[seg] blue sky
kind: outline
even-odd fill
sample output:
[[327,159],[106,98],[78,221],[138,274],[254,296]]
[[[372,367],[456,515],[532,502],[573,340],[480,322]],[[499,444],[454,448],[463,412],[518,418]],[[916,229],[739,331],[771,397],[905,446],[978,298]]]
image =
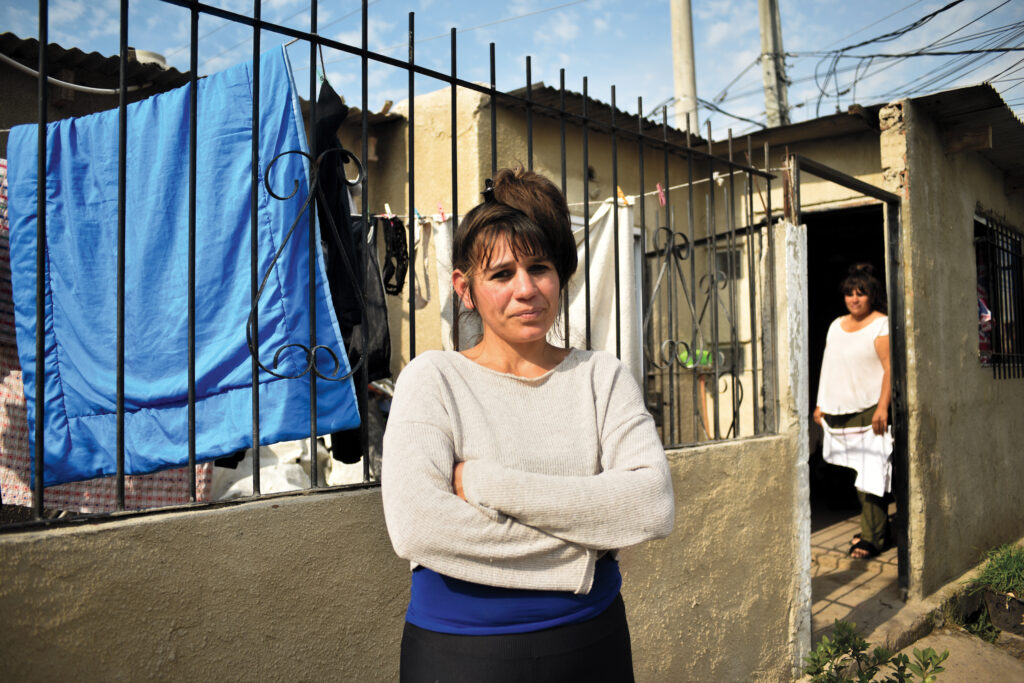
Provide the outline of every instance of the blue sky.
[[[557,86],[559,68],[565,68],[567,88],[580,92],[586,75],[591,96],[609,102],[611,85],[615,84],[619,108],[635,113],[638,96],[643,96],[646,114],[673,95],[670,13],[668,0],[523,0],[369,0],[370,49],[401,59],[407,58],[408,12],[416,12],[416,62],[446,73],[450,70],[449,30],[458,29],[458,76],[475,81],[488,81],[488,44],[496,42],[498,89],[507,90],[525,85],[525,56],[532,55],[534,80]],[[852,103],[871,104],[990,80],[1020,117],[1024,111],[1024,52],[875,60],[870,64],[845,59],[839,62],[838,88],[829,80],[824,98],[814,76],[821,80],[830,62],[820,54],[898,30],[949,4],[952,0],[780,0],[784,47],[787,53],[791,117],[795,122],[845,109]],[[753,65],[760,51],[757,0],[693,0],[698,96],[741,118],[764,121],[764,105],[760,68]],[[892,40],[851,49],[849,54],[900,54],[924,48],[950,50],[1024,45],[1024,3],[1017,0],[964,0],[923,25]],[[118,53],[118,0],[50,0],[50,41],[111,55]],[[129,45],[163,54],[172,66],[188,70],[189,12],[158,0],[132,0],[129,15]],[[250,58],[252,31],[206,15],[200,22],[200,73],[211,73]],[[332,39],[358,45],[360,33],[359,0],[331,0],[317,5],[319,33]],[[330,49],[323,54],[330,82],[353,104],[360,102],[359,61]],[[377,110],[385,100],[401,101],[408,95],[406,72],[379,64],[370,69],[370,109]],[[37,4],[29,0],[0,0],[0,28],[24,37],[37,36]],[[310,0],[263,0],[264,20],[309,30]],[[750,123],[719,113],[709,115],[716,140],[731,127],[737,136],[754,128]],[[296,42],[289,50],[302,91],[308,90],[309,47]],[[208,4],[251,15],[253,0],[208,0]],[[420,76],[415,85],[418,94],[444,87],[439,81]],[[266,31],[261,39],[264,50],[286,39]],[[702,122],[711,112],[701,109]]]

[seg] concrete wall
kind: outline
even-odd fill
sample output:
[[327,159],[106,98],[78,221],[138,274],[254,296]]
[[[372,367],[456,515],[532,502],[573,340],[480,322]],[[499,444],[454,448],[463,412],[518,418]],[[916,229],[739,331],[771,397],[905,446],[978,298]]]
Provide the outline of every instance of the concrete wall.
[[[0,535],[0,669],[7,680],[302,680],[397,681],[399,643],[409,583],[407,565],[393,555],[384,527],[378,488],[290,496],[192,512],[164,513],[84,527]],[[788,680],[793,656],[790,634],[793,611],[795,441],[791,438],[766,437],[676,451],[670,455],[678,512],[675,532],[667,539],[625,551],[621,558],[638,680]]]
[[906,100],[883,110],[882,160],[889,189],[901,195],[907,329],[910,480],[909,540],[911,596],[927,595],[974,564],[985,550],[1024,535],[1024,519],[1020,504],[1024,481],[1019,455],[1024,432],[1020,414],[1024,404],[1024,380],[994,378],[992,370],[979,364],[975,250],[973,242],[973,223],[977,205],[1003,216],[1009,225],[1024,230],[1024,197],[1005,195],[1003,174],[976,153],[945,154],[939,141],[940,132],[933,120]]

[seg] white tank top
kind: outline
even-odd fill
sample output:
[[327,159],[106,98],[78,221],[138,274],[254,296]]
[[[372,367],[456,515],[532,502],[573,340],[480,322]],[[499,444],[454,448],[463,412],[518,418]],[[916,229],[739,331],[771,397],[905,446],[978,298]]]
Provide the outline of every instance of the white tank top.
[[884,369],[874,346],[875,339],[889,334],[888,319],[883,314],[858,331],[847,332],[842,329],[839,318],[835,319],[828,330],[818,390],[817,405],[825,414],[840,415],[860,412],[876,404],[880,396]]

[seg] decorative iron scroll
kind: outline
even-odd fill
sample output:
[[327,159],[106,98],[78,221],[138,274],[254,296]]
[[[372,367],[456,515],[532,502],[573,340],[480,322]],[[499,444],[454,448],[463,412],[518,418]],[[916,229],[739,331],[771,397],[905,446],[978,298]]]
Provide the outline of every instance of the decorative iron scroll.
[[[698,385],[703,393],[709,376],[719,376],[716,391],[723,394],[727,387],[721,385],[727,376],[731,380],[737,404],[725,437],[738,435],[739,407],[744,401],[744,388],[735,366],[737,362],[734,358],[728,372],[720,375],[720,370],[727,364],[725,354],[717,347],[710,349],[701,326],[713,306],[718,306],[725,316],[725,320],[731,327],[736,324],[732,313],[719,293],[727,288],[728,277],[722,270],[701,277],[692,296],[683,264],[693,256],[693,247],[684,233],[661,226],[654,233],[654,250],[658,257],[659,267],[648,300],[643,319],[644,357],[649,366],[661,371],[670,370],[675,366],[696,373]],[[665,297],[664,289],[672,278],[677,278],[681,290],[681,297],[695,322],[695,338],[689,341],[673,338],[671,332],[659,344],[655,337],[652,317],[659,300]],[[670,305],[666,327],[669,331],[675,329],[675,308]],[[697,420],[706,436],[710,438],[703,420]],[[698,313],[695,302],[702,299]]]
[[[275,156],[268,165],[264,174],[264,184],[267,191],[274,199],[284,201],[294,197],[299,190],[299,180],[295,180],[292,192],[286,196],[279,196],[270,186],[270,170],[279,158],[289,154],[297,154],[306,157],[311,164],[310,191],[299,212],[273,257],[261,282],[248,317],[246,333],[249,351],[261,370],[275,377],[286,379],[298,379],[311,372],[317,377],[326,381],[343,381],[352,377],[364,361],[366,354],[361,354],[359,359],[346,375],[338,376],[342,363],[336,353],[330,346],[318,344],[311,347],[297,342],[286,344],[277,349],[273,358],[273,367],[278,367],[282,355],[290,348],[302,349],[306,357],[306,367],[302,372],[292,375],[285,375],[268,368],[260,361],[258,348],[254,342],[256,318],[259,301],[273,269],[289,240],[316,197],[326,205],[326,198],[319,182],[319,169],[325,158],[332,153],[342,154],[342,165],[352,162],[356,166],[357,176],[353,181],[344,175],[344,182],[351,187],[359,185],[364,180],[365,170],[358,158],[352,152],[339,148],[325,150],[316,160],[304,151],[290,150]],[[362,284],[344,248],[334,220],[329,211],[325,213],[329,228],[328,233],[340,254],[346,271],[353,283],[353,290],[360,308],[365,314],[366,306],[362,290]],[[335,364],[330,374],[325,374],[316,367],[316,353],[321,350],[326,352]],[[367,344],[366,324],[360,324],[360,332],[364,350]]]

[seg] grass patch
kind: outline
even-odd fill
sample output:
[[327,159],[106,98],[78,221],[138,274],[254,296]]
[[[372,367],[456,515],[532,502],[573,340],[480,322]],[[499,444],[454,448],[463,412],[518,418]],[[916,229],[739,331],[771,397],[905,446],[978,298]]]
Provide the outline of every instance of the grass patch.
[[978,574],[967,582],[971,592],[987,589],[1000,593],[1009,593],[1019,598],[1024,595],[1024,548],[1011,544],[1007,544],[989,551],[986,563]]

